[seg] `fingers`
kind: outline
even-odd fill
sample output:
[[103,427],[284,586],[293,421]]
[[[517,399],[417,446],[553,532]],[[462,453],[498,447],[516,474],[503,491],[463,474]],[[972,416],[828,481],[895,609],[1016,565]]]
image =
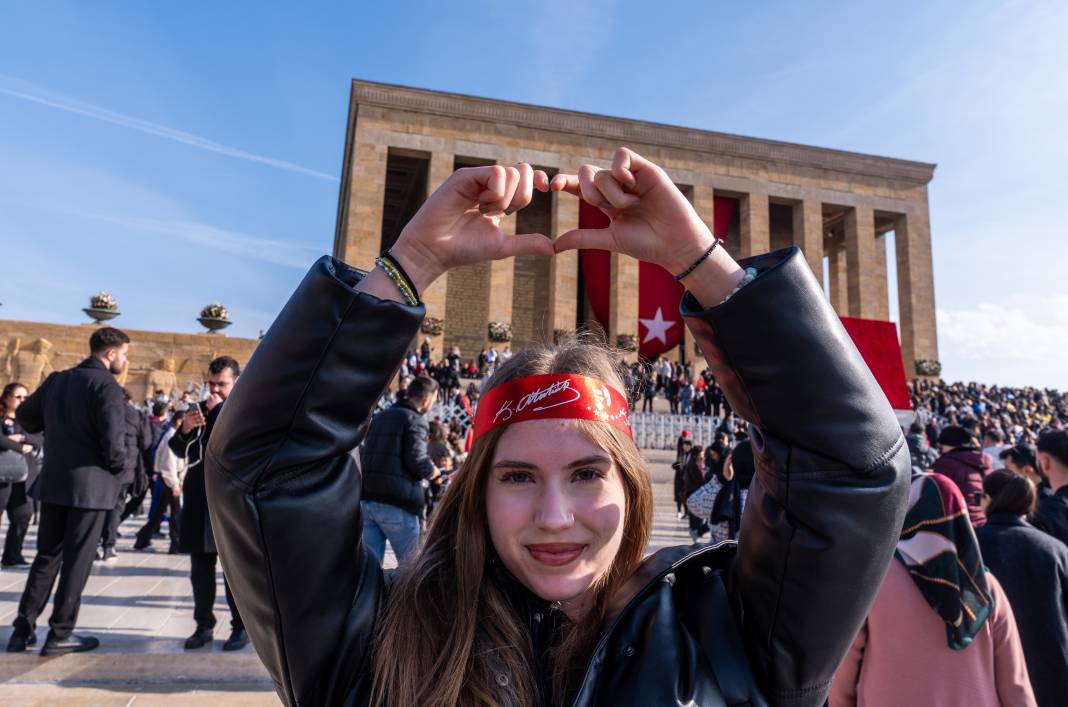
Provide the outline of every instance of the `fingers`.
[[520,171],[514,167],[504,167],[495,165],[485,168],[491,171],[484,190],[479,195],[478,200],[479,210],[486,215],[502,214],[508,209],[520,181]]
[[626,188],[633,189],[637,184],[635,173],[652,165],[637,153],[625,147],[620,147],[614,153],[611,171],[613,177]]
[[563,234],[553,242],[553,248],[556,253],[577,249],[591,249],[614,250],[614,243],[612,235],[607,229],[573,229]]
[[512,236],[506,236],[503,240],[502,245],[494,259],[500,259],[523,255],[550,256],[554,255],[554,249],[553,242],[544,234],[531,233],[529,234],[519,234]]
[[530,204],[533,197],[534,170],[528,163],[521,163],[514,166],[518,173],[518,182],[510,203],[506,209],[505,214],[510,215]]
[[623,209],[637,206],[640,202],[640,198],[635,195],[625,193],[624,189],[609,170],[599,170],[594,175],[594,183],[610,204],[615,208]]

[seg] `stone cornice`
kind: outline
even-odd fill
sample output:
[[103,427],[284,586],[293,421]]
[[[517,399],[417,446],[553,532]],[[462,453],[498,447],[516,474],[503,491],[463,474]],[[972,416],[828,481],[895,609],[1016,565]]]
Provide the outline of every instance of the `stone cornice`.
[[932,164],[687,128],[448,93],[356,80],[352,82],[352,99],[353,103],[415,112],[601,138],[625,143],[650,145],[824,170],[924,184],[931,182],[936,165]]

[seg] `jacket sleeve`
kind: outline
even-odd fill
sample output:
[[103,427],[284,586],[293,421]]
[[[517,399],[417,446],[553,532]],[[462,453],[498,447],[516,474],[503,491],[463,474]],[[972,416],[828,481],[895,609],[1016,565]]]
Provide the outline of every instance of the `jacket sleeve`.
[[429,457],[427,449],[428,429],[425,423],[417,421],[406,426],[403,440],[404,464],[407,471],[413,476],[420,479],[428,479],[433,475],[435,468],[433,461]]
[[1036,707],[1036,701],[1034,696],[1020,639],[1012,608],[1000,584],[993,574],[988,572],[986,576],[994,604],[994,608],[989,618],[994,648],[994,677],[1000,704],[1006,707]]
[[178,475],[181,458],[174,454],[169,445],[169,441],[173,438],[175,431],[169,430],[157,448],[154,463],[154,468],[160,475],[162,480],[167,487],[172,489],[180,486],[180,480]]
[[25,432],[39,433],[44,431],[44,399],[56,373],[51,373],[39,387],[20,404],[16,410],[15,419]]
[[842,326],[797,247],[742,261],[743,267],[756,267],[759,276],[723,303],[704,310],[692,295],[686,293],[680,307],[732,409],[749,422],[757,471],[750,488],[731,585],[754,673],[771,705],[822,705],[835,671],[862,624],[886,572],[904,518],[910,468],[908,451],[900,428],[886,398]]
[[126,463],[126,404],[121,386],[109,380],[108,383],[96,389],[97,400],[93,407],[96,415],[97,428],[100,432],[101,455],[105,466],[113,475],[123,474]]
[[358,441],[359,429],[398,366],[423,317],[424,310],[353,291],[362,274],[327,256],[313,266],[271,327],[236,384],[213,430],[206,454],[205,479],[211,522],[228,581],[255,647],[285,704],[309,706],[366,703],[370,682],[370,647],[383,593],[382,568],[363,544],[360,506],[361,476],[350,454]]
[[21,454],[22,452],[22,443],[16,442],[3,435],[0,435],[0,450],[17,452]]

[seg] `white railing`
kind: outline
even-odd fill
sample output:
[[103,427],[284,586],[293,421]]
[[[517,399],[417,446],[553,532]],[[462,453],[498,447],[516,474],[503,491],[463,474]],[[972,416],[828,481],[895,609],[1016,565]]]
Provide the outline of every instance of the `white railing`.
[[675,449],[679,435],[684,430],[688,430],[696,445],[707,446],[714,441],[715,432],[722,420],[716,417],[659,413],[643,413],[633,412],[631,416],[631,425],[637,447],[647,449]]

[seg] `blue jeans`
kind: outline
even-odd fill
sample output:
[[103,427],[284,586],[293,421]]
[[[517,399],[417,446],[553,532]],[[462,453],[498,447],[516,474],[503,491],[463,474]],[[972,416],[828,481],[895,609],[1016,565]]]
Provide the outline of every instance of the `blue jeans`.
[[363,514],[363,541],[368,548],[378,559],[380,564],[384,561],[385,543],[388,538],[399,565],[414,554],[418,547],[420,538],[420,517],[389,504],[369,501],[360,501]]

